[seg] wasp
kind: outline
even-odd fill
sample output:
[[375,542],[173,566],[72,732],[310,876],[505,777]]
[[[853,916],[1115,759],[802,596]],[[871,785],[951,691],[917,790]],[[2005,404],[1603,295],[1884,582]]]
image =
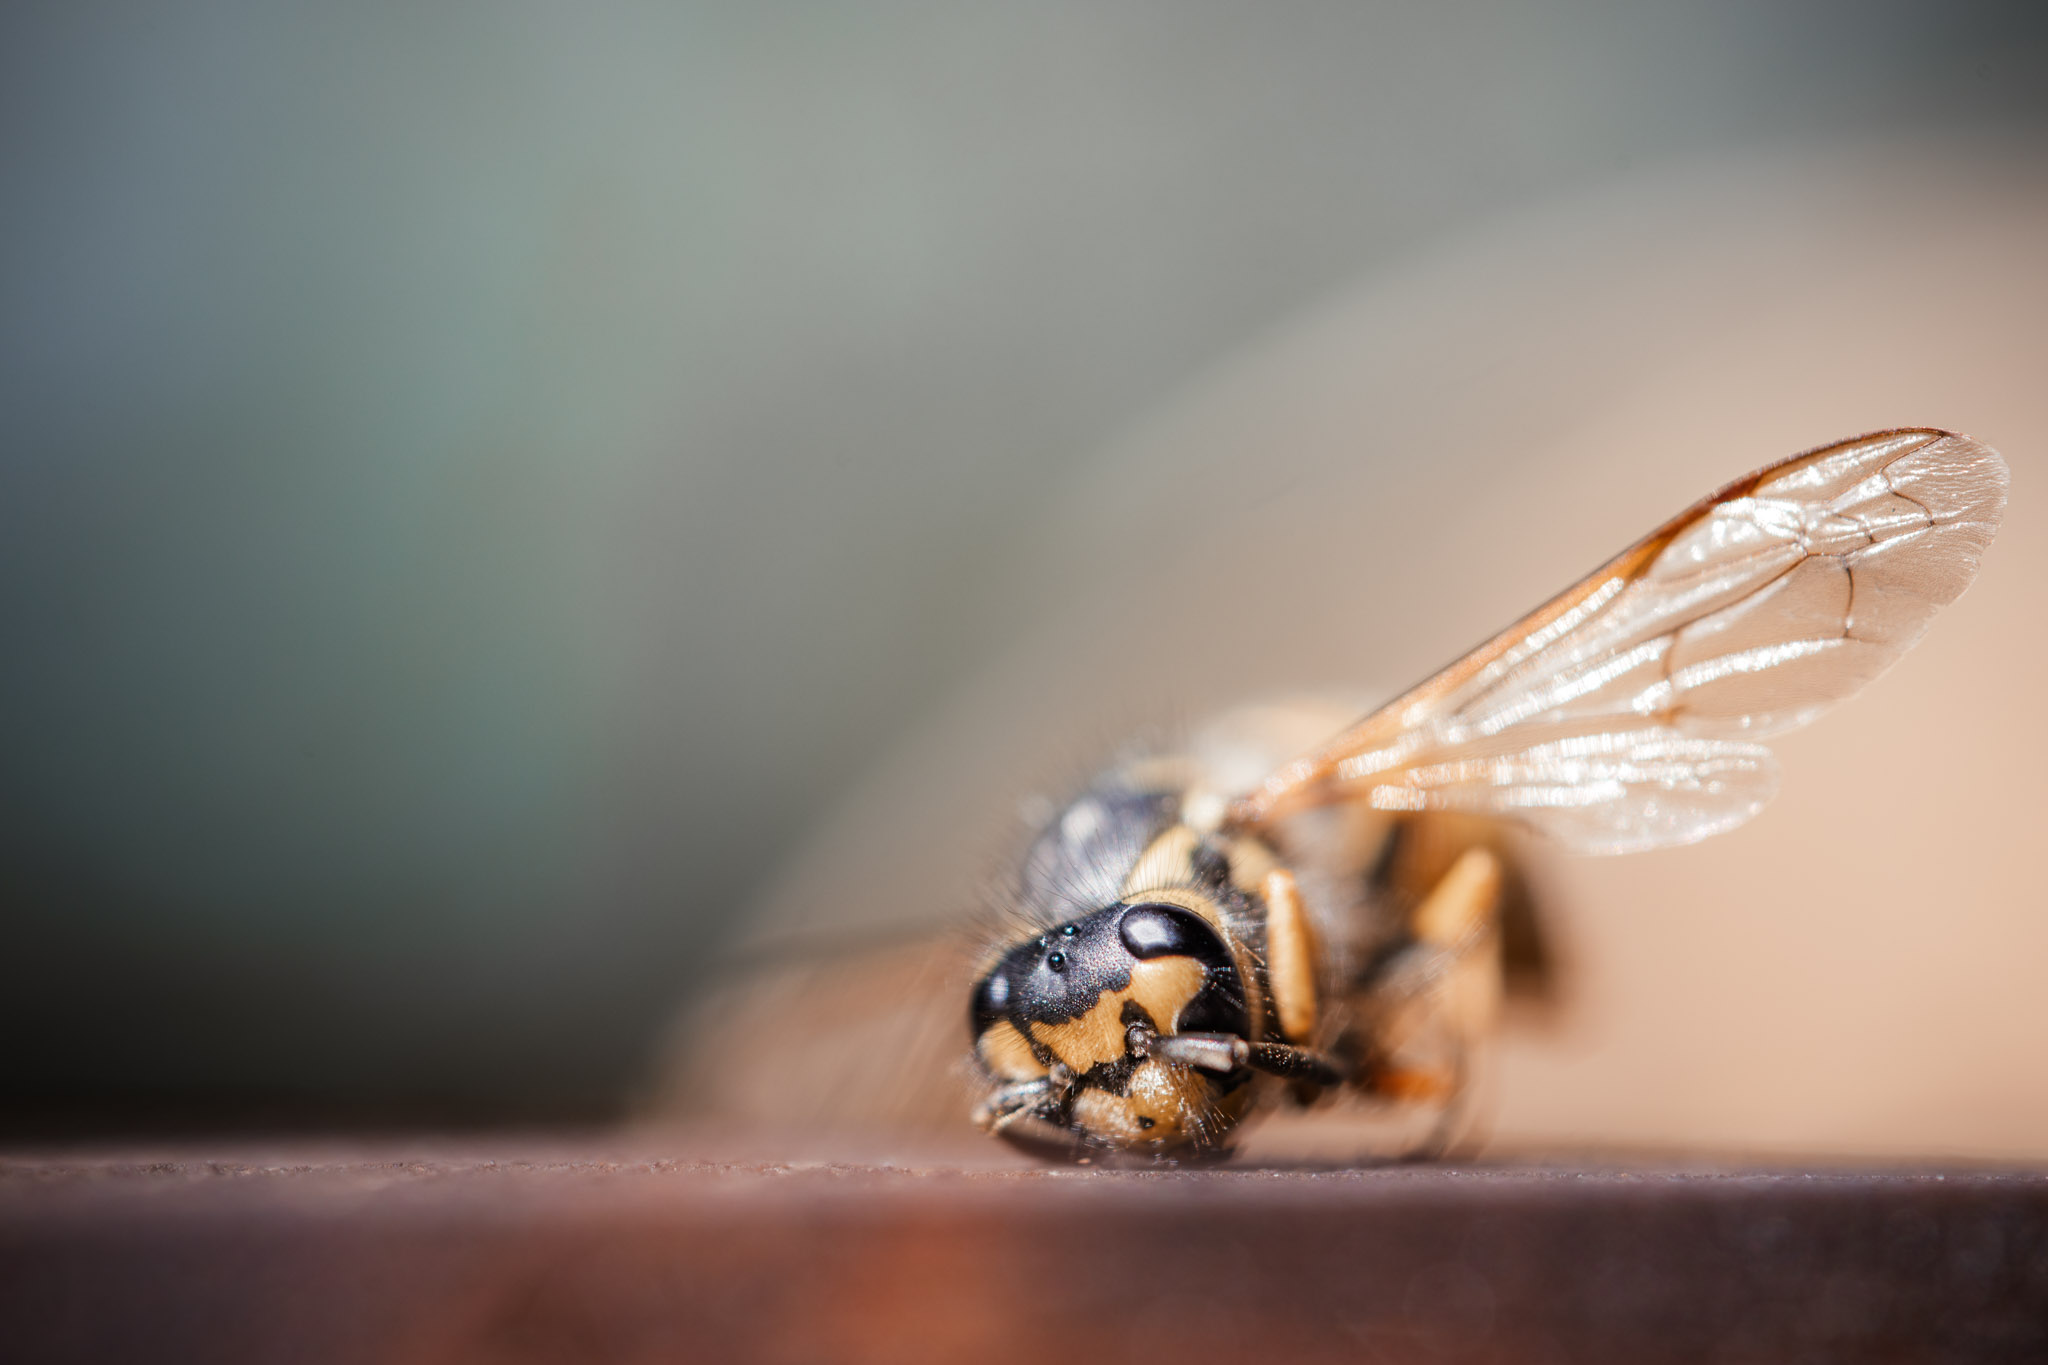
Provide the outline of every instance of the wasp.
[[1996,451],[1939,429],[1893,429],[1818,448],[1766,467],[1701,500],[1488,641],[1384,706],[1301,741],[1302,707],[1248,708],[1198,730],[1180,750],[1119,761],[1049,820],[1025,852],[1012,892],[1015,931],[982,956],[967,1005],[979,1125],[1020,1148],[1051,1159],[1173,1161],[1225,1155],[1249,1119],[1272,1110],[1352,1105],[1412,1118],[1404,1150],[1428,1152],[1455,1133],[1501,990],[1502,909],[1516,873],[1496,831],[1516,824],[1580,853],[1616,854],[1690,843],[1735,827],[1759,812],[1777,786],[1768,737],[1805,724],[1888,668],[1971,582],[2002,516],[2009,473]]

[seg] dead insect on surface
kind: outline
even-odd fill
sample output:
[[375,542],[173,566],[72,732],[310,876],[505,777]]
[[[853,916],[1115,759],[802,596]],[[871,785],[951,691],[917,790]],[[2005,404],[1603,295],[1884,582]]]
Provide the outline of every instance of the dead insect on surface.
[[1225,1154],[1244,1121],[1263,1110],[1357,1105],[1396,1118],[1403,1150],[1428,1152],[1455,1134],[1501,990],[1502,905],[1516,873],[1499,842],[1500,821],[1522,825],[1582,853],[1624,853],[1694,842],[1746,822],[1774,793],[1777,766],[1761,740],[1807,722],[1884,671],[1970,583],[2003,513],[2008,472],[1998,453],[1966,437],[1930,428],[1879,432],[1798,455],[1735,482],[1666,523],[1567,590],[1396,700],[1341,729],[1299,706],[1246,707],[1200,729],[1182,751],[1120,762],[1051,819],[1026,853],[1013,897],[1018,930],[981,959],[969,1007],[981,1126],[1027,1151],[1052,1158],[1168,1161]]

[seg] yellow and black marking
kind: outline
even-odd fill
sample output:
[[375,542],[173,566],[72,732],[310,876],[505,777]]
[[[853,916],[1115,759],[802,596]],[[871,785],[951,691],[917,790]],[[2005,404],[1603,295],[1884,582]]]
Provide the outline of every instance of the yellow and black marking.
[[1017,1144],[1050,1156],[1104,1148],[1159,1152],[1217,1152],[1254,1102],[1253,1074],[1262,1072],[1307,1085],[1330,1083],[1333,1059],[1306,1050],[1320,1032],[1322,952],[1296,884],[1274,848],[1257,834],[1220,825],[1189,806],[1198,791],[1112,781],[1080,797],[1046,826],[1029,850],[1020,877],[1020,908],[1045,927],[991,957],[979,979],[970,1009],[976,1060],[994,1087],[980,1112],[982,1123]]
[[1126,1032],[1130,1023],[1145,1022],[1156,1030],[1173,1031],[1173,1025],[1208,983],[1206,967],[1192,957],[1172,956],[1131,964],[1127,987],[1104,990],[1089,1009],[1077,1018],[1058,1022],[1031,1021],[1031,1034],[1061,1063],[1077,1074],[1086,1074],[1095,1067],[1121,1061],[1127,1051]]
[[1254,835],[1228,832],[1209,836],[1182,822],[1165,826],[1134,861],[1121,887],[1125,902],[1149,900],[1182,906],[1207,920],[1225,944],[1242,983],[1254,1041],[1270,1028],[1267,972],[1264,959],[1266,915],[1261,906],[1273,872],[1283,870],[1271,847]]
[[[1505,989],[1527,1002],[1555,1003],[1560,969],[1548,922],[1499,825],[1475,817],[1434,813],[1392,820],[1368,878],[1371,894],[1403,928],[1403,938],[1447,944],[1464,936],[1474,911],[1458,909],[1475,901],[1491,902],[1487,917],[1498,938]],[[1490,855],[1485,865],[1457,868],[1475,849]],[[1440,894],[1447,885],[1455,890]]]
[[977,1058],[989,1073],[1000,1080],[1019,1081],[1045,1076],[1049,1069],[1046,1063],[1040,1060],[1031,1044],[1009,1020],[997,1020],[981,1031],[975,1042]]
[[1122,1094],[1093,1089],[1082,1091],[1073,1104],[1074,1124],[1095,1137],[1123,1146],[1165,1148],[1211,1140],[1243,1116],[1253,1092],[1248,1083],[1226,1088],[1204,1073],[1148,1059],[1135,1067]]
[[1196,908],[1163,898],[1111,905],[1011,947],[985,972],[974,993],[971,1016],[977,1058],[991,1077],[1013,1084],[1060,1076],[1063,1089],[1047,1084],[1046,1100],[1034,1116],[1067,1129],[1082,1141],[1157,1148],[1203,1142],[1232,1123],[1248,1099],[1250,1073],[1216,1075],[1148,1059],[1131,1050],[1131,1028],[1163,1036],[1187,1032],[1254,1037],[1239,965],[1221,930]]

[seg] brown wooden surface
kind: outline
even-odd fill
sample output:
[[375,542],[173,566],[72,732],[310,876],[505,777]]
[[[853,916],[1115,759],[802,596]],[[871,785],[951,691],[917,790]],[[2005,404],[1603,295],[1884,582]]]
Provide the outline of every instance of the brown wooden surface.
[[556,1144],[525,1140],[216,1152],[21,1153],[0,1161],[0,1342],[9,1361],[977,1361],[1212,1359],[1547,1362],[2048,1360],[2048,1173],[1980,1170],[1760,1170],[1635,1164],[1423,1166],[1357,1171],[1052,1172],[1011,1166],[978,1150],[838,1162],[736,1160],[748,1143],[614,1137]]

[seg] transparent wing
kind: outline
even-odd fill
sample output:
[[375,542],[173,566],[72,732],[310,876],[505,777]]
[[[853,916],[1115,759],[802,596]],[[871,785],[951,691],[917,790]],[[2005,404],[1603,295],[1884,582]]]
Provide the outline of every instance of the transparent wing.
[[718,983],[695,1000],[668,1041],[646,1107],[650,1115],[723,1123],[798,1135],[854,1131],[948,1134],[969,1131],[964,1120],[975,1098],[963,1063],[969,1045],[968,1012],[977,943],[964,933],[941,932],[855,946],[820,939],[804,949],[723,964]]
[[1751,475],[1688,510],[1537,611],[1319,749],[1277,771],[1232,808],[1234,819],[1257,826],[1309,805],[1358,800],[1386,810],[1455,810],[1514,817],[1583,852],[1617,853],[1691,842],[1733,827],[1759,810],[1775,789],[1776,763],[1759,739],[1805,723],[1882,672],[1918,638],[1935,612],[1967,588],[2000,521],[2009,475],[1999,454],[1968,438],[1930,428],[1876,433],[1788,459]]

